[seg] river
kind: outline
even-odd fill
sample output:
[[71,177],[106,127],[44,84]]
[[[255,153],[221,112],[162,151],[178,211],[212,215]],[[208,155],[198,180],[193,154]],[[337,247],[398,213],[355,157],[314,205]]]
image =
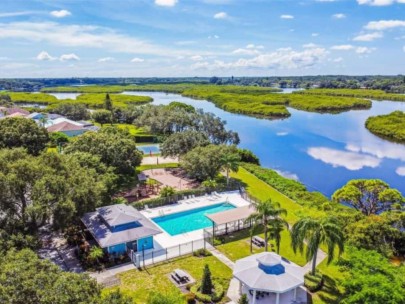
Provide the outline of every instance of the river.
[[153,104],[167,104],[173,101],[179,101],[203,109],[207,112],[211,112],[227,121],[227,128],[238,132],[241,140],[239,147],[252,150],[260,159],[262,166],[274,169],[284,176],[302,181],[311,190],[317,190],[329,196],[351,179],[367,178],[379,178],[385,181],[405,194],[405,145],[393,143],[379,138],[370,133],[364,126],[365,120],[370,116],[386,114],[396,110],[405,111],[405,103],[385,101],[374,101],[371,110],[358,110],[337,114],[323,114],[306,112],[289,108],[292,117],[282,120],[266,120],[227,112],[218,108],[213,104],[204,100],[196,100],[176,94],[169,94],[158,92],[125,92],[122,94],[150,96],[154,99]]

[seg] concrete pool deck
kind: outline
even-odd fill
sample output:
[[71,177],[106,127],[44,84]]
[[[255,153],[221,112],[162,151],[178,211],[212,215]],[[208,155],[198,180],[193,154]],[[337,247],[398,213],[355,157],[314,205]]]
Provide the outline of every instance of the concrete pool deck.
[[[228,202],[235,206],[236,208],[240,207],[249,206],[249,202],[242,198],[238,191],[234,191],[230,192],[219,193],[218,196],[210,195],[212,196],[204,196],[180,201],[176,204],[172,205],[149,209],[141,211],[144,216],[150,219],[157,217],[176,213],[214,205],[221,203]],[[203,239],[203,229],[193,231],[173,236],[172,236],[163,229],[161,228],[163,232],[157,235],[155,235],[154,240],[155,249],[160,249],[175,246],[189,242]]]

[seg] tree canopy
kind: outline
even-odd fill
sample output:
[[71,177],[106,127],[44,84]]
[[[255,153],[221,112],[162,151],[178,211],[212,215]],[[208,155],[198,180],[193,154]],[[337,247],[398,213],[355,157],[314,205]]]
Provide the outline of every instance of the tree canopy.
[[127,131],[112,127],[106,127],[97,132],[88,132],[78,137],[73,141],[68,144],[64,152],[68,154],[76,152],[86,152],[99,157],[101,161],[108,166],[114,167],[117,174],[133,174],[136,166],[140,165],[142,158],[142,153],[136,149],[135,139]]
[[181,165],[187,172],[190,176],[198,180],[203,181],[209,179],[214,179],[219,173],[224,164],[223,159],[223,155],[227,154],[232,152],[235,148],[231,146],[219,145],[209,145],[202,147],[198,147],[192,150],[186,154],[181,158]]
[[97,110],[92,113],[92,115],[91,115],[93,120],[98,123],[102,126],[105,124],[112,123],[113,121],[113,116],[111,112],[112,111],[105,110],[101,109],[103,110]]
[[366,215],[374,214],[378,214],[384,211],[390,210],[393,204],[399,203],[403,205],[404,199],[398,190],[390,188],[388,184],[378,179],[359,179],[349,181],[346,185],[339,189],[333,194],[332,199],[335,201],[348,204]]
[[114,186],[115,176],[100,162],[99,158],[85,153],[72,155],[61,155],[54,153],[45,153],[37,157],[29,155],[22,149],[7,150],[0,150],[0,208],[5,215],[0,218],[0,228],[10,231],[17,229],[24,231],[30,230],[34,231],[38,228],[51,220],[55,228],[64,227],[72,221],[74,217],[93,210],[102,203],[108,203],[109,195]]
[[341,303],[348,304],[369,304],[392,303],[405,303],[405,291],[404,287],[405,281],[405,266],[394,266],[385,258],[374,250],[357,249],[352,246],[347,252],[345,256],[337,263],[342,266],[341,271],[348,273],[349,277],[342,282],[345,289],[345,294]]
[[163,157],[174,157],[181,156],[185,154],[195,148],[208,145],[210,143],[207,137],[202,133],[197,131],[191,130],[187,130],[189,131],[180,132],[172,134],[165,140],[161,146],[161,153]]
[[30,119],[20,118],[6,118],[1,120],[0,121],[0,148],[12,148],[21,147],[26,149],[30,154],[37,155],[43,150],[44,150],[49,139],[47,130],[44,128],[37,125],[34,121]]
[[142,114],[137,117],[134,122],[138,127],[143,127],[153,134],[168,136],[174,133],[192,130],[203,133],[212,144],[239,144],[239,139],[238,134],[234,132],[225,130],[226,122],[211,113],[206,113],[202,110],[191,111],[187,108],[176,106],[177,107],[159,105],[161,106],[148,106],[142,107]]
[[74,120],[85,120],[90,118],[90,114],[87,109],[85,105],[78,103],[65,103],[65,102],[57,105],[52,111],[53,112],[57,113],[66,117],[69,119]]
[[47,260],[40,260],[35,253],[28,249],[20,251],[11,250],[4,256],[0,256],[0,303],[33,304],[51,304],[55,303],[62,304],[81,303],[79,304],[96,303],[100,295],[100,289],[95,280],[91,279],[86,275],[84,275],[61,271],[56,265]]

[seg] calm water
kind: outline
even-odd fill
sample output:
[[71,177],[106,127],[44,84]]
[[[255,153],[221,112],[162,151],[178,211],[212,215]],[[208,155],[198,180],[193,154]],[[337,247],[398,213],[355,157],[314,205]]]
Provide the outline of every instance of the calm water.
[[50,95],[54,96],[59,100],[65,99],[69,99],[76,100],[77,96],[81,95],[83,93],[47,93]]
[[155,154],[160,153],[160,150],[159,145],[137,145],[137,149],[141,151],[145,154]]
[[153,104],[167,104],[173,101],[179,101],[213,113],[227,121],[227,128],[238,132],[241,140],[240,147],[252,150],[260,159],[263,166],[275,169],[285,176],[300,180],[312,190],[317,190],[329,196],[337,189],[351,179],[364,178],[381,178],[405,194],[405,146],[380,139],[366,130],[364,126],[365,119],[370,116],[390,113],[395,110],[405,111],[405,103],[384,101],[374,101],[371,110],[351,111],[335,115],[312,113],[289,109],[292,115],[289,119],[273,121],[229,113],[215,107],[212,103],[202,100],[195,100],[175,94],[148,92],[125,92],[125,94],[151,96],[154,100]]
[[195,209],[177,213],[159,217],[153,219],[153,221],[168,233],[172,236],[205,228],[212,226],[212,221],[205,216],[207,214],[212,214],[236,208],[232,204],[226,203],[222,203],[214,205]]

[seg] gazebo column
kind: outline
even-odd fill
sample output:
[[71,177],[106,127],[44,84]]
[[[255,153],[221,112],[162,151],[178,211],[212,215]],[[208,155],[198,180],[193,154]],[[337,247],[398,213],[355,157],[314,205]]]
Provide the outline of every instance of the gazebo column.
[[255,289],[253,292],[253,304],[256,304],[256,293],[257,293]]
[[276,304],[279,304],[279,300],[280,294],[278,293],[276,293]]
[[297,288],[298,287],[294,288],[294,300],[296,300],[297,294]]

